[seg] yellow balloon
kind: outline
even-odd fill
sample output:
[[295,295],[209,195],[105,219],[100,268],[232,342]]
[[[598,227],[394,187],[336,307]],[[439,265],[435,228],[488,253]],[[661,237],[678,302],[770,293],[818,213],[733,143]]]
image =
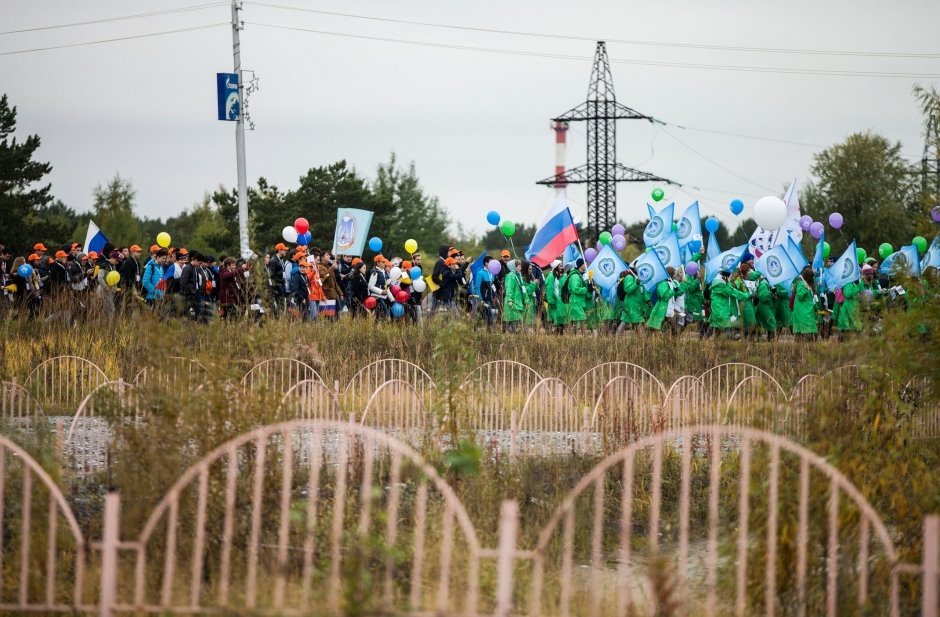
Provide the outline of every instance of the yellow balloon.
[[109,271],[105,278],[106,281],[109,286],[114,287],[118,284],[120,280],[120,276],[118,272],[114,271]]
[[418,250],[418,246],[417,242],[413,239],[408,239],[404,245],[406,253],[413,254]]
[[157,234],[156,240],[159,247],[165,248],[169,247],[171,242],[171,236],[166,232],[161,232]]

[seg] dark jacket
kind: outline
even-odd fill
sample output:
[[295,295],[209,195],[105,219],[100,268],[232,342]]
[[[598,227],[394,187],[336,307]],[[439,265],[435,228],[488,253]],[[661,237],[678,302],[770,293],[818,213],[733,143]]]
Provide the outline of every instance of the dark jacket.
[[119,271],[120,277],[120,286],[126,292],[133,290],[141,291],[141,272],[139,262],[132,257],[129,257],[121,263]]
[[[439,250],[439,257],[436,261],[433,268],[431,278],[432,282],[440,287],[443,283],[443,277],[446,270],[448,270],[445,263],[449,249],[449,245],[440,245]],[[437,289],[433,294],[436,299],[441,299],[441,289]]]
[[441,302],[451,302],[455,300],[458,287],[463,280],[463,276],[460,270],[453,270],[449,268],[445,268],[441,278],[441,284],[437,294],[437,299]]
[[219,277],[218,298],[221,305],[232,305],[239,303],[243,275],[239,270],[233,271],[224,268],[219,271]]
[[69,278],[68,269],[66,265],[56,261],[51,264],[47,285],[49,292],[59,292],[69,289]]
[[272,257],[267,265],[268,275],[269,273],[271,292],[276,296],[285,296],[284,281],[284,264],[279,257],[276,255]]
[[179,281],[179,293],[188,299],[194,301],[198,299],[200,294],[198,283],[198,275],[195,267],[190,264],[186,264],[182,269]]

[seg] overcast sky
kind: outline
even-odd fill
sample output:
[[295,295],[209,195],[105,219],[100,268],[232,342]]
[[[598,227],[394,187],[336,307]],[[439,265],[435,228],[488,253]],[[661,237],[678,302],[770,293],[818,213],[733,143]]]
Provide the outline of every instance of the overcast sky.
[[[369,178],[393,149],[402,162],[414,161],[424,187],[464,226],[481,233],[490,208],[520,222],[535,222],[552,200],[553,190],[533,183],[554,173],[554,139],[549,120],[586,99],[594,42],[430,27],[272,8],[245,2],[242,67],[256,70],[262,87],[249,104],[257,129],[247,135],[248,179],[253,184],[261,175],[287,191],[307,169],[345,159]],[[624,40],[745,47],[932,54],[935,58],[776,53],[608,42],[618,102],[672,124],[828,146],[857,131],[871,130],[903,143],[905,156],[919,160],[922,147],[921,118],[910,92],[913,83],[938,84],[937,78],[810,75],[637,64],[658,63],[940,75],[939,3],[935,0],[800,0],[791,2],[693,1],[642,3],[587,1],[570,2],[269,0],[275,4],[360,15],[483,28]],[[221,27],[80,47],[0,56],[0,88],[18,108],[18,136],[37,132],[43,140],[38,158],[52,163],[53,194],[80,212],[91,208],[93,186],[118,174],[133,181],[139,214],[152,217],[174,216],[220,184],[236,184],[234,124],[216,121],[215,73],[232,69],[231,27]],[[747,217],[758,196],[780,192],[791,177],[805,181],[816,148],[740,138],[623,120],[617,129],[620,161],[682,183],[684,188],[663,187],[681,207],[698,198],[705,208],[730,223],[729,200],[741,197]],[[0,35],[0,53],[230,22],[230,7],[222,4],[197,10],[66,28]],[[202,5],[210,0],[4,0],[0,8],[0,31],[87,21]],[[261,24],[451,45],[574,56],[566,59],[458,50],[275,29]],[[652,184],[619,184],[619,217],[632,222],[643,217]],[[585,162],[585,126],[575,123],[569,132],[568,167]],[[586,190],[571,186],[568,197],[583,217]]]

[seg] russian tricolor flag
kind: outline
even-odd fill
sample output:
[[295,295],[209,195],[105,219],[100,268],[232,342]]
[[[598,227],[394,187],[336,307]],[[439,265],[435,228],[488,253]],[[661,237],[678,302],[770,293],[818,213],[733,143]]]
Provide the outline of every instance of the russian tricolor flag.
[[541,268],[549,266],[553,260],[563,253],[568,245],[578,241],[578,233],[571,213],[563,193],[560,193],[538,227],[526,254],[527,259]]
[[108,240],[102,232],[94,222],[89,220],[84,246],[85,253],[92,251],[100,254],[108,242]]

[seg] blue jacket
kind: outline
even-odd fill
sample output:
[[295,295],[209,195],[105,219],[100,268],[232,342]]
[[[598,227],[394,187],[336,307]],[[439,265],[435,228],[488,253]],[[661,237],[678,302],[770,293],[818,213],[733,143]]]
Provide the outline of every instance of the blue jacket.
[[155,300],[163,297],[164,291],[156,288],[162,279],[164,272],[164,266],[159,265],[152,259],[145,265],[142,277],[142,284],[146,293],[145,298],[148,300]]

